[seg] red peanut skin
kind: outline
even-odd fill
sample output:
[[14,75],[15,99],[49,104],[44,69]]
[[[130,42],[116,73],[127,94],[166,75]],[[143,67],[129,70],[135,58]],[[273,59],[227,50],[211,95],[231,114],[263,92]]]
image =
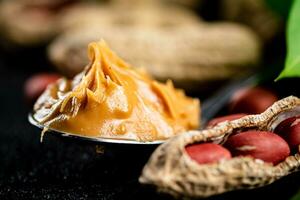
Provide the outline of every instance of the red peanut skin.
[[247,115],[248,114],[241,113],[240,114],[236,114],[228,115],[220,117],[215,118],[211,120],[207,123],[207,127],[213,127],[222,122],[235,120],[238,119],[239,119]]
[[292,150],[298,150],[298,148],[300,144],[300,116],[295,116],[297,117],[292,117],[285,120],[279,124],[276,128],[274,132],[278,134],[286,140]]
[[212,143],[203,143],[201,144],[196,144],[190,145],[185,148],[187,150],[186,151],[190,157],[192,159],[198,163],[201,164],[205,164],[214,163],[224,159],[230,159],[231,157],[231,153],[225,148],[220,145]]
[[26,80],[24,87],[24,94],[27,101],[32,102],[38,98],[43,92],[46,89],[48,85],[57,81],[61,76],[57,74],[51,73],[40,73],[30,77],[30,78]]
[[224,146],[228,148],[234,156],[250,156],[257,159],[260,159],[266,162],[272,163],[275,165],[279,163],[289,156],[290,152],[289,146],[284,139],[277,135],[271,132],[259,131],[249,131],[245,132],[239,133],[228,138]]
[[252,88],[247,88],[241,89],[236,92],[231,99],[229,107],[230,112],[233,113],[240,113],[255,114],[259,114],[263,112],[274,103],[278,100],[278,99],[277,95],[273,92],[269,90],[265,89],[261,87],[256,87]]

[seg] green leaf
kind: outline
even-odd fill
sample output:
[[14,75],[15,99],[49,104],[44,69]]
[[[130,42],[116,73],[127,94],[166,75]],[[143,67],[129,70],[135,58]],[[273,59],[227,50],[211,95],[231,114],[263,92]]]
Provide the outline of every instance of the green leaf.
[[300,0],[294,0],[294,1],[290,14],[288,22],[287,35],[287,45],[288,49],[287,56],[285,63],[285,67],[284,69],[276,80],[283,79],[281,78],[296,77],[300,77]]

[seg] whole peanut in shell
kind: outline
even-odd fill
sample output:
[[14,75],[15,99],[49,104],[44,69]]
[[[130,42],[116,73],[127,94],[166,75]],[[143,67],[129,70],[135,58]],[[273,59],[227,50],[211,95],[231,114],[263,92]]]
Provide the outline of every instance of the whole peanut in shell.
[[242,113],[238,114],[234,114],[218,117],[211,120],[207,123],[207,127],[213,127],[222,122],[235,120],[238,119],[242,118],[243,117],[247,115],[245,114]]
[[200,164],[205,164],[214,163],[224,159],[230,159],[231,157],[231,153],[225,148],[220,145],[212,143],[204,143],[200,144],[196,144],[190,145],[185,148],[189,156],[195,161]]
[[261,131],[248,131],[246,132],[242,132],[232,136],[228,138],[224,146],[232,152],[233,156],[250,156],[257,159],[263,160],[263,161],[272,163],[275,165],[282,161],[287,157],[288,157],[290,153],[290,149],[287,143],[284,139],[277,135],[271,132]]
[[280,135],[280,136],[284,138],[289,145],[291,149],[296,150],[300,144],[300,116],[295,116],[297,117],[292,117],[285,120],[280,123],[276,128],[274,132]]
[[252,88],[244,88],[239,90],[232,96],[229,107],[231,113],[240,113],[255,114],[259,114],[263,112],[274,103],[278,100],[278,98],[276,94],[272,91],[261,87],[256,87]]

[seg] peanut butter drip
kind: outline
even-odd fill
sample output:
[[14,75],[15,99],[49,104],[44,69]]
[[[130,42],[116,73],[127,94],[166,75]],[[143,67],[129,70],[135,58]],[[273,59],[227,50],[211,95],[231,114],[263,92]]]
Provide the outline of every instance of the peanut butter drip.
[[88,52],[91,63],[87,67],[84,72],[76,76],[73,81],[62,79],[55,84],[50,86],[39,99],[35,105],[35,118],[48,127],[58,130],[91,137],[99,137],[145,141],[163,140],[183,131],[197,128],[199,124],[199,100],[186,97],[184,91],[175,89],[171,81],[164,84],[151,79],[145,72],[133,68],[126,63],[110,50],[104,41],[90,43]]

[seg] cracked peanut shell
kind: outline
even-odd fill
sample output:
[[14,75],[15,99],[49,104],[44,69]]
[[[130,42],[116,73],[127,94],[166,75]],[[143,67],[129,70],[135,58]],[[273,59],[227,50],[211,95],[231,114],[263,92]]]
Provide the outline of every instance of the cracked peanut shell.
[[300,166],[300,157],[299,152],[286,158],[284,161],[274,166],[270,163],[266,163],[260,160],[249,157],[235,157],[229,160],[224,160],[218,163],[210,164],[198,164],[189,157],[185,151],[185,147],[190,144],[205,142],[213,142],[222,144],[226,141],[227,137],[234,133],[251,129],[255,129],[265,131],[273,131],[280,122],[289,117],[299,115],[300,111],[300,99],[294,96],[290,96],[275,103],[263,113],[258,115],[249,115],[237,120],[219,123],[216,127],[210,129],[198,131],[192,131],[176,136],[167,142],[157,148],[144,168],[141,176],[139,180],[141,183],[155,185],[159,191],[168,193],[175,196],[181,196],[202,198],[234,190],[243,189],[249,189],[267,185],[293,172],[299,170]]

